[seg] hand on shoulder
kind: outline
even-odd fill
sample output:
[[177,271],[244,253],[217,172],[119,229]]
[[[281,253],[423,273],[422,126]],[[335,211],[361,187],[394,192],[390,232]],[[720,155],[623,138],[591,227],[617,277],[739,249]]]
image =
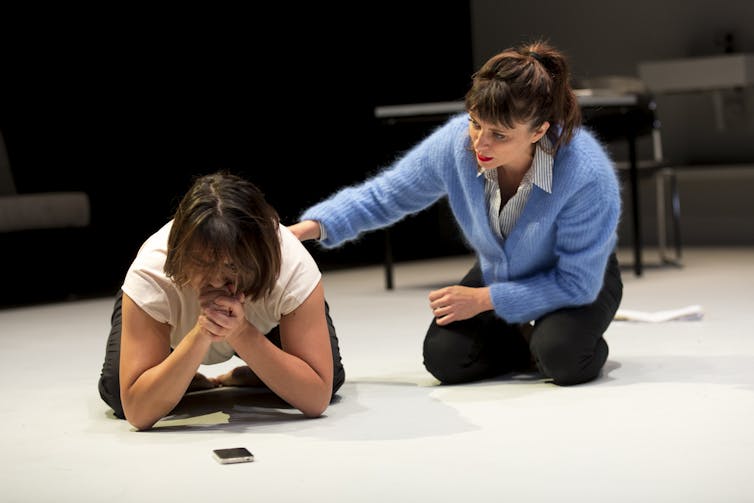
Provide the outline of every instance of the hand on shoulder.
[[301,241],[311,240],[320,238],[320,228],[319,223],[313,220],[304,220],[295,224],[288,226],[288,229]]

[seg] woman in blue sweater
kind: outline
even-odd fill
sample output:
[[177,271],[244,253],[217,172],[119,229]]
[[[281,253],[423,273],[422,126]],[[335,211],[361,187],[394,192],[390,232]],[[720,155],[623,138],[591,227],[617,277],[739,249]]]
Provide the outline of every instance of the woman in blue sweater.
[[446,197],[462,232],[478,261],[459,283],[430,292],[429,304],[434,317],[424,340],[424,367],[443,383],[471,382],[511,372],[535,369],[558,385],[572,385],[596,379],[608,356],[608,346],[603,336],[622,300],[622,283],[615,253],[621,198],[613,163],[600,143],[581,124],[580,108],[569,82],[569,69],[564,55],[544,41],[505,50],[489,59],[475,75],[465,98],[466,113],[453,117],[386,169],[359,185],[348,187],[303,212],[298,223],[289,227],[300,240],[317,239],[325,248],[334,248],[366,231],[385,227]]

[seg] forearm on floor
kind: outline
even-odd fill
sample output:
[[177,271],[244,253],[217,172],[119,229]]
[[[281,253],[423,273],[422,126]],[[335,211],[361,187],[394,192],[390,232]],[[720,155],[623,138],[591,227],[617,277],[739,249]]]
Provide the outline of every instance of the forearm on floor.
[[277,347],[256,329],[251,328],[235,340],[231,342],[236,352],[271,391],[306,415],[313,417],[319,416],[326,408],[330,401],[332,390],[332,368],[327,375],[321,375],[304,360]]
[[188,334],[174,350],[160,363],[142,373],[131,386],[124,390],[123,397],[124,411],[129,422],[140,429],[149,428],[172,410],[182,398],[201,364],[210,344],[209,338],[200,334],[195,330]]

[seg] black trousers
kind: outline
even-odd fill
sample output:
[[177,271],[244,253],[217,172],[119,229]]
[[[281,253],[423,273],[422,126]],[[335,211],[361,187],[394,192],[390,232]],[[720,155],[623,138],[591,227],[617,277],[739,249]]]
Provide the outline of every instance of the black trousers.
[[[100,395],[104,402],[112,408],[116,417],[125,418],[120,395],[119,376],[119,370],[122,324],[122,291],[119,291],[116,297],[111,318],[111,330],[107,341],[105,357],[98,386]],[[325,301],[325,312],[332,350],[334,367],[333,397],[345,381],[345,372],[341,359],[338,341],[333,323],[329,313],[329,305]],[[275,327],[265,336],[278,347],[281,347],[279,327]]]
[[[482,313],[470,319],[452,323],[441,327],[433,320],[424,339],[424,364],[427,370],[444,384],[470,382],[493,377],[515,371],[536,370],[559,385],[571,385],[591,381],[598,376],[608,356],[608,346],[603,335],[612,321],[621,301],[623,287],[617,257],[612,253],[607,265],[602,288],[595,302],[584,306],[560,309],[536,319],[531,334],[525,337],[521,325],[508,323],[491,311]],[[478,262],[459,283],[464,286],[475,287],[485,286]]]

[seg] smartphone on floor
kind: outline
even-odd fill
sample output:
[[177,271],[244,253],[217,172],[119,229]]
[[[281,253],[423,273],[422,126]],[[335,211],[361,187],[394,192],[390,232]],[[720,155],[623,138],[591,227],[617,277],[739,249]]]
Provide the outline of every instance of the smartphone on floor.
[[228,464],[250,462],[254,460],[253,454],[245,447],[237,447],[235,448],[231,448],[217,449],[213,450],[214,457],[220,464]]

